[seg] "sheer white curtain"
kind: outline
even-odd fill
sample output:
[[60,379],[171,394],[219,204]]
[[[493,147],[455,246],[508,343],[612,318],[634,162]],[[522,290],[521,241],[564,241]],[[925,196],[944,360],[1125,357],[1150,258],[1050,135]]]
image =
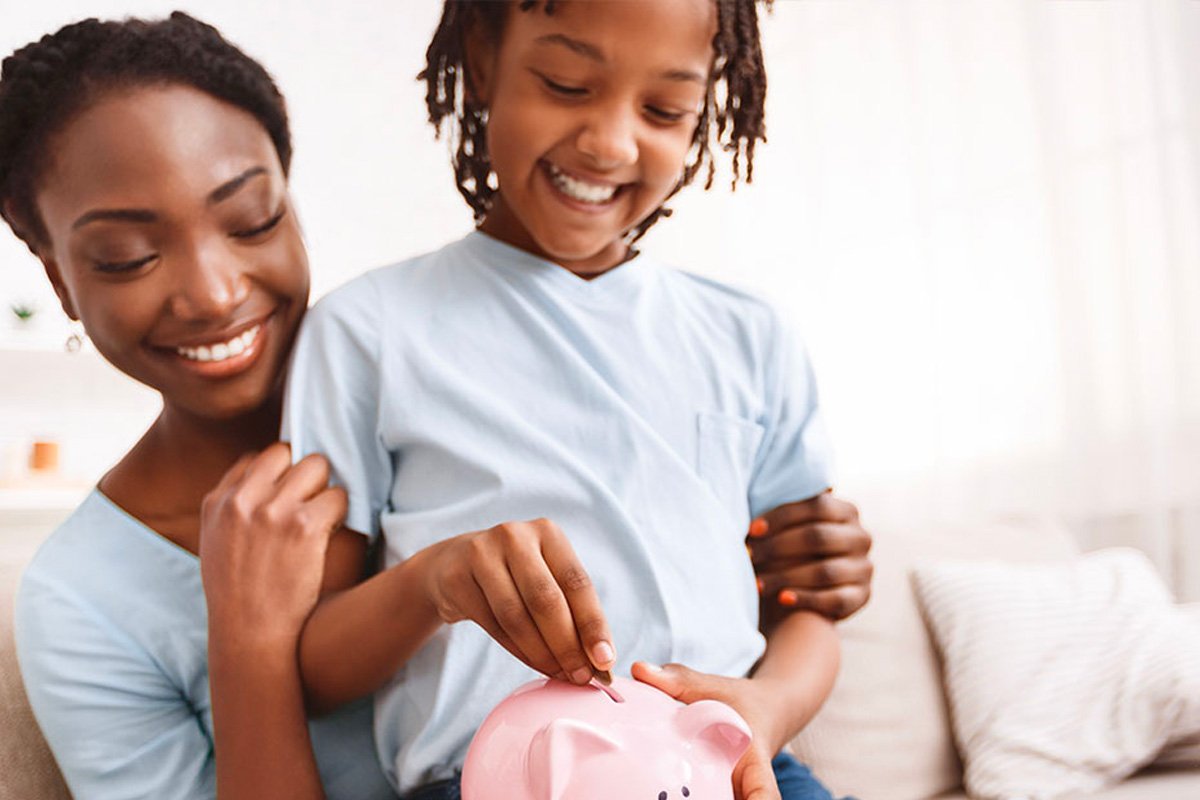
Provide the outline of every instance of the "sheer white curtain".
[[[750,278],[799,316],[814,355],[840,456],[843,490],[879,518],[937,522],[962,517],[1052,514],[1066,519],[1089,546],[1126,542],[1146,548],[1185,597],[1200,600],[1200,3],[1175,0],[1132,2],[777,2],[774,22],[767,22],[772,74],[771,138],[747,202],[721,208],[781,266]],[[785,197],[789,230],[771,234],[755,224]]]

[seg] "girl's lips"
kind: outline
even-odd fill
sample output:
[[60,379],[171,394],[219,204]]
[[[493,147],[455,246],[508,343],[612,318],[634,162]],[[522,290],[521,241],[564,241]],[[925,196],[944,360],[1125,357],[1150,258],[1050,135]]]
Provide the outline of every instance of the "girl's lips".
[[539,171],[545,183],[554,197],[562,203],[575,210],[594,215],[603,214],[614,208],[618,201],[632,184],[619,184],[613,194],[608,200],[598,203],[579,200],[563,191],[556,183],[552,175],[548,162],[541,162]]

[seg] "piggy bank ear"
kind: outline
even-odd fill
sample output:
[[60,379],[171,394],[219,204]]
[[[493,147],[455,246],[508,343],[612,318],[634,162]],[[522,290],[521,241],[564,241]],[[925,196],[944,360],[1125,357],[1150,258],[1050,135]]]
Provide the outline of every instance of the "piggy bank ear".
[[728,765],[731,771],[751,743],[751,731],[743,719],[729,705],[713,700],[700,700],[685,706],[677,711],[675,722],[676,729],[685,741],[701,741],[713,748]]
[[576,720],[560,719],[549,724],[536,734],[530,746],[526,768],[534,800],[562,800],[577,763],[597,755],[620,750],[621,746],[617,741],[594,727]]

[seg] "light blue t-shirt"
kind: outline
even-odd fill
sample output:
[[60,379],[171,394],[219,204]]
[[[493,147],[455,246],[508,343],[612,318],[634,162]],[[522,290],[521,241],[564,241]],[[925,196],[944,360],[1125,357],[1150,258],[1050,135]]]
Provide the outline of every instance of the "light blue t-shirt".
[[[594,581],[614,635],[621,673],[635,660],[677,661],[714,674],[744,675],[763,652],[754,575],[743,541],[752,515],[818,494],[829,485],[828,450],[808,363],[767,305],[734,289],[656,264],[643,255],[588,282],[553,264],[477,232],[436,252],[369,273],[326,297],[308,315],[293,356],[283,429],[297,459],[311,452],[325,453],[350,498],[347,526],[372,536],[383,532],[388,567],[441,539],[508,521],[548,517],[562,528]],[[471,623],[442,627],[376,697],[376,743],[389,778],[404,792],[460,769],[471,737],[491,708],[534,674]]]
[[[134,519],[98,491],[93,491],[67,521],[44,543],[23,575],[16,600],[15,633],[20,667],[32,708],[73,794],[78,800],[195,800],[216,798],[216,786],[207,660],[207,617],[198,559]],[[383,777],[372,743],[370,703],[361,703],[310,724],[311,738],[329,800],[394,800],[394,794]]]

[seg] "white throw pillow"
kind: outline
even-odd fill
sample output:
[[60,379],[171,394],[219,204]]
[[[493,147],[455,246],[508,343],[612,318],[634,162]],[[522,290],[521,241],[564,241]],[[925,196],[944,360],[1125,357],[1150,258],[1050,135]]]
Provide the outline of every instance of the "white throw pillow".
[[914,587],[941,655],[956,741],[965,766],[965,784],[971,796],[988,800],[1036,800],[1098,790],[1138,770],[1169,744],[1200,734],[1200,632],[1190,618],[1174,606],[1169,593],[1145,555],[1133,549],[1116,548],[1092,553],[1068,563],[1028,565],[993,563],[941,562],[917,567],[913,572]]

